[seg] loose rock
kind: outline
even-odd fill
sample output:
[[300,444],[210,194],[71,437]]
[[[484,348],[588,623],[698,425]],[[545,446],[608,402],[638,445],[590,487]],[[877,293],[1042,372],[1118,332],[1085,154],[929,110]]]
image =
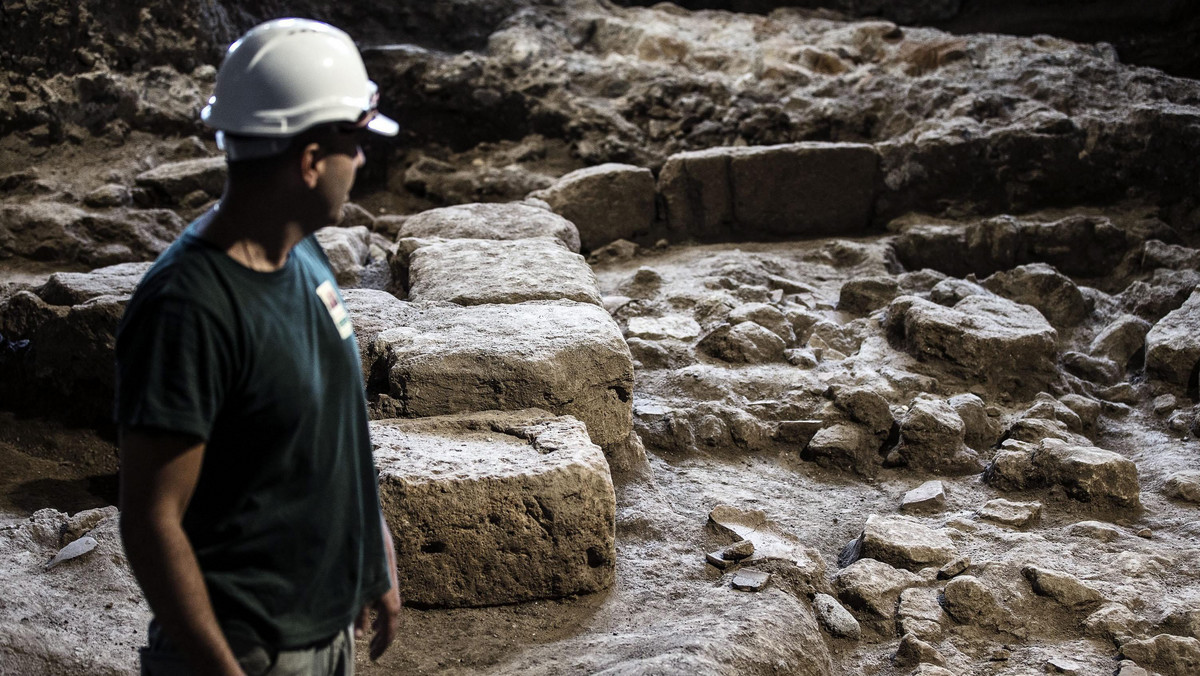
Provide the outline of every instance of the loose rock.
[[850,612],[845,609],[834,597],[819,592],[813,599],[813,610],[820,624],[834,637],[858,640],[861,635],[861,628],[859,623]]
[[1169,313],[1146,334],[1146,369],[1171,383],[1184,384],[1196,378],[1197,370],[1200,366],[1200,288],[1198,288],[1180,308]]
[[1012,502],[1004,499],[995,499],[988,502],[979,509],[978,513],[980,518],[1023,530],[1039,520],[1042,512],[1042,504],[1037,502],[1025,503]]

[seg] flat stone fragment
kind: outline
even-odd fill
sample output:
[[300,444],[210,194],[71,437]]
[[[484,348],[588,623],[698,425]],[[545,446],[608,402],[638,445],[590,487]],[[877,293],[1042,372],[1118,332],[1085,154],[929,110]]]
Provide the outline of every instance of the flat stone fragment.
[[1182,470],[1174,473],[1167,478],[1163,486],[1163,493],[1169,497],[1194,503],[1200,503],[1200,470]]
[[812,603],[814,612],[818,621],[832,636],[857,640],[861,637],[861,626],[851,613],[844,608],[834,597],[821,593],[814,594]]
[[784,235],[830,235],[860,232],[869,226],[879,159],[871,145],[843,143],[834,144],[813,142],[748,148],[719,148],[681,153],[668,158],[659,176],[658,190],[666,202],[668,225],[673,231],[702,240],[773,237]]
[[565,300],[602,305],[595,275],[582,256],[567,250],[558,240],[542,237],[509,241],[462,239],[428,243],[413,250],[409,256],[409,300],[414,301],[444,301],[463,305],[499,304],[546,300]]
[[1013,502],[1001,498],[992,500],[984,504],[978,511],[980,518],[1020,529],[1026,528],[1039,520],[1042,512],[1042,504],[1038,502],[1031,502],[1027,503]]
[[1061,657],[1055,657],[1046,661],[1045,666],[1047,673],[1065,674],[1069,676],[1077,676],[1083,673],[1083,665],[1069,659]]
[[754,554],[755,548],[753,542],[746,540],[741,540],[720,549],[706,554],[706,561],[711,564],[720,569],[725,569],[749,557]]
[[772,576],[770,573],[750,568],[742,568],[735,573],[731,583],[732,588],[743,591],[758,592],[765,588],[768,584]]
[[1111,542],[1121,537],[1122,533],[1119,529],[1103,522],[1090,520],[1075,523],[1069,526],[1067,530],[1069,535],[1080,537],[1089,537],[1104,542]]
[[934,530],[908,517],[870,515],[858,540],[858,558],[871,558],[897,567],[916,571],[927,566],[941,566],[958,556],[957,549],[945,534]]
[[684,341],[689,341],[699,336],[701,329],[700,325],[691,317],[680,315],[668,315],[660,317],[631,317],[627,323],[626,336],[651,340],[674,339]]
[[1062,605],[1075,610],[1099,606],[1105,599],[1099,592],[1069,574],[1030,565],[1022,568],[1022,574],[1031,584],[1034,591],[1040,595],[1052,597]]
[[930,480],[905,493],[900,509],[905,512],[914,512],[935,511],[944,507],[946,498],[943,483],[937,480]]
[[417,238],[514,240],[535,237],[552,237],[560,241],[571,252],[580,252],[579,230],[570,221],[542,207],[519,203],[474,203],[438,208],[419,213],[407,219],[401,227],[397,239],[412,237]]
[[384,515],[395,542],[401,595],[408,603],[428,607],[481,606],[560,597],[603,590],[613,583],[615,568],[615,496],[604,452],[590,441],[582,422],[533,409],[521,411],[477,413],[410,420],[390,419],[370,423]]
[[607,163],[570,172],[548,188],[531,193],[530,197],[544,200],[556,212],[577,225],[582,249],[594,250],[615,240],[633,238],[650,230],[655,217],[655,180],[650,169],[625,164]]
[[[129,646],[140,641],[151,613],[126,558],[120,534],[120,520],[115,506],[79,512],[71,516],[50,508],[39,510],[25,518],[8,520],[0,534],[0,588],[5,589],[5,602],[0,605],[0,673],[17,675],[34,674],[130,674],[136,653]],[[61,548],[83,536],[95,546],[86,556],[65,560],[46,571],[46,564]]]
[[464,307],[447,303],[407,303],[379,290],[345,290],[344,297],[356,327],[369,394],[376,399],[376,417],[419,417],[488,410],[514,410],[539,406],[559,415],[573,415],[584,422],[593,441],[603,447],[627,442],[632,425],[633,360],[614,320],[598,305],[562,301]]
[[938,579],[952,579],[966,570],[971,566],[971,560],[969,556],[961,555],[942,566],[939,570],[937,575]]

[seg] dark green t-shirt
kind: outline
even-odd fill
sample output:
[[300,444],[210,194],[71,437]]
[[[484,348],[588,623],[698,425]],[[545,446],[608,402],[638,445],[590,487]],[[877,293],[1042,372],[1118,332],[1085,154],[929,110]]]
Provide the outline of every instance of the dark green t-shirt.
[[378,498],[358,349],[327,260],[312,236],[293,248],[283,269],[268,273],[251,271],[193,233],[195,224],[156,261],[129,302],[117,333],[117,421],[121,426],[179,432],[207,442],[201,473],[182,524],[194,548],[219,622],[228,637],[279,649],[301,647],[330,637],[347,627],[361,607],[384,593],[389,585],[381,533]]

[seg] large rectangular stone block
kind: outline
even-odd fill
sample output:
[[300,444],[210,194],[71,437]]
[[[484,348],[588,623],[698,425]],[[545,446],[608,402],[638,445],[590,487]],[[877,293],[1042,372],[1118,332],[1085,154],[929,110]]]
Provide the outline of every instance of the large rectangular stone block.
[[401,301],[383,291],[347,290],[343,293],[356,328],[370,395],[376,399],[374,414],[378,417],[419,417],[488,410],[511,410],[539,407],[560,415],[572,415],[586,423],[592,442],[605,446],[627,442],[632,426],[633,359],[617,325],[603,309],[595,305],[565,301],[481,305],[465,307],[447,303],[413,303]]
[[799,236],[843,235],[862,232],[870,226],[880,160],[873,146],[862,144],[809,142],[774,146],[742,148],[718,148],[678,154],[669,158],[660,175],[659,188],[667,207],[668,228],[702,241],[729,239],[771,239]]
[[[445,301],[463,305],[477,305],[493,303],[516,303],[541,300],[570,300],[599,306],[601,302],[595,275],[582,256],[567,250],[557,239],[541,237],[509,241],[468,239],[434,241],[416,246],[408,255],[409,301]],[[403,245],[421,240],[404,240]]]
[[395,542],[401,595],[410,604],[429,607],[479,606],[528,601],[599,591],[612,585],[615,567],[615,495],[604,453],[590,441],[581,422],[536,409],[403,420],[372,421],[371,432],[380,479],[380,492],[384,516]]

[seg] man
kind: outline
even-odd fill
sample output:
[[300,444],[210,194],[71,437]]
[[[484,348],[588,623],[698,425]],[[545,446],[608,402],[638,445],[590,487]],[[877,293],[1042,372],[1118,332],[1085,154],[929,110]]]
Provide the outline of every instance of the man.
[[130,564],[155,615],[142,656],[142,674],[353,674],[353,634],[362,635],[374,610],[370,656],[378,659],[395,635],[400,607],[391,539],[381,519],[357,345],[330,266],[311,233],[337,221],[363,157],[358,140],[367,131],[395,136],[399,125],[375,111],[376,90],[347,34],[315,20],[281,19],[257,26],[231,46],[218,74],[215,93],[202,113],[228,157],[228,182],[219,204],[192,224],[147,273],[127,307],[117,335],[117,421],[120,425],[122,534]]

